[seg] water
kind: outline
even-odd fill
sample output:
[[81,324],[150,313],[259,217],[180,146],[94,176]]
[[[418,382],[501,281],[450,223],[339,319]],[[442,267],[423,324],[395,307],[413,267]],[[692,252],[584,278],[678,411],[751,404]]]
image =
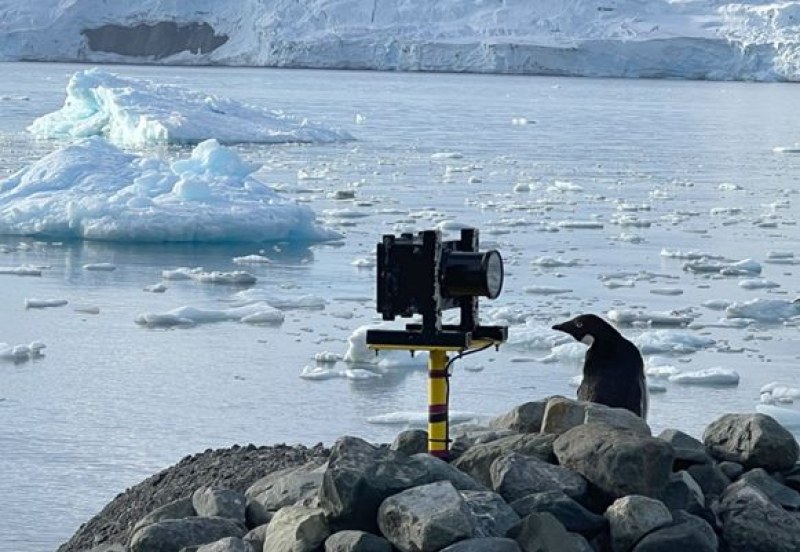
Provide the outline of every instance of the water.
[[[481,303],[485,315],[508,306],[546,325],[580,312],[604,312],[613,307],[664,310],[691,308],[707,323],[721,316],[699,306],[707,299],[794,298],[799,290],[795,266],[764,264],[764,276],[782,285],[772,293],[740,289],[737,279],[710,279],[683,272],[682,261],[660,257],[661,248],[697,249],[731,257],[764,260],[771,249],[800,253],[800,232],[795,222],[800,156],[774,154],[771,148],[800,141],[795,114],[799,90],[793,85],[304,71],[290,70],[113,66],[111,70],[229,96],[346,128],[359,139],[355,143],[305,146],[238,146],[244,157],[264,164],[260,177],[318,211],[350,207],[369,217],[331,220],[346,237],[340,244],[266,249],[274,264],[247,268],[259,278],[257,287],[285,296],[313,295],[328,300],[326,310],[290,310],[281,328],[259,328],[236,323],[202,325],[188,330],[148,331],[132,322],[140,312],[163,312],[184,305],[222,309],[235,288],[171,281],[165,294],[144,293],[143,287],[159,282],[162,270],[184,266],[233,271],[232,257],[259,252],[257,246],[55,244],[11,237],[0,238],[0,245],[30,247],[0,255],[0,266],[49,265],[42,278],[0,276],[0,342],[19,344],[39,340],[48,345],[43,358],[19,364],[0,362],[0,530],[2,551],[53,550],[120,491],[191,453],[235,443],[330,443],[343,433],[389,441],[403,426],[370,424],[367,417],[402,412],[423,413],[426,403],[424,369],[398,369],[379,379],[307,381],[297,375],[320,351],[345,352],[347,338],[360,325],[374,321],[374,271],[350,265],[357,258],[372,258],[380,234],[430,228],[445,218],[478,226],[485,244],[498,248],[506,258],[507,279],[500,299]],[[704,426],[726,411],[752,412],[761,386],[773,380],[798,386],[798,326],[772,325],[737,330],[712,327],[702,332],[720,341],[718,347],[674,360],[685,371],[720,366],[738,370],[742,380],[735,389],[667,386],[667,393],[652,395],[650,421],[655,431],[674,426],[699,436]],[[556,393],[573,396],[568,380],[577,367],[529,361],[548,352],[503,349],[456,362],[451,409],[482,416],[500,413],[517,404]],[[0,177],[11,173],[58,146],[29,138],[24,129],[33,119],[62,105],[67,77],[82,66],[43,64],[0,64]],[[615,290],[604,287],[597,275],[622,271],[661,273],[671,278]],[[637,215],[654,223],[649,228],[624,228],[611,223],[617,200],[652,206]],[[541,223],[596,218],[605,224],[601,230],[539,231]],[[580,260],[576,267],[538,269],[529,262],[542,255]],[[23,308],[25,298],[67,298],[69,306],[41,310]],[[569,295],[548,296],[525,294],[525,286],[570,287]],[[327,194],[356,184],[357,203],[328,199]],[[583,192],[547,191],[556,179],[582,186]],[[115,263],[115,272],[85,272],[84,263]],[[663,296],[650,293],[653,287],[680,287],[684,295]],[[323,179],[298,181],[299,170],[326,172]],[[739,215],[711,216],[711,208],[740,207]],[[773,229],[753,224],[765,212],[776,216]],[[626,231],[647,241],[635,244],[611,239]],[[460,152],[462,159],[431,160],[437,152]],[[186,155],[187,150],[161,148],[152,153],[165,156]],[[677,223],[660,218],[677,211],[693,213]],[[512,193],[517,182],[530,182],[533,193]],[[719,191],[720,183],[739,184],[743,191]],[[99,315],[77,312],[83,306],[100,307]],[[789,208],[772,209],[763,205],[789,200]]]

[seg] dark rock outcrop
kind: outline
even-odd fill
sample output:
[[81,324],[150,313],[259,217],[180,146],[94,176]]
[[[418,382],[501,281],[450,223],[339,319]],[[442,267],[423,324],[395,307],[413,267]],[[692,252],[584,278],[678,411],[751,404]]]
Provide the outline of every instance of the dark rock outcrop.
[[141,24],[130,26],[108,24],[95,28],[84,29],[82,33],[86,38],[90,50],[97,52],[106,52],[131,57],[158,60],[183,52],[195,54],[207,54],[229,41],[227,35],[217,35],[209,23],[193,23],[179,24],[173,21],[163,21],[152,24]]

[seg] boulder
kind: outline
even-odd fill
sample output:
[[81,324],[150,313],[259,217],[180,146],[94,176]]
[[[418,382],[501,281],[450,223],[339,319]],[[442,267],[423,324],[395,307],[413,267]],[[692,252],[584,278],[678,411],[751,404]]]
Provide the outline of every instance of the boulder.
[[493,428],[502,429],[508,429],[520,433],[538,433],[541,429],[543,419],[547,400],[528,402],[513,408],[508,412],[489,421],[489,426]]
[[800,548],[800,517],[787,512],[775,504],[761,490],[749,485],[731,485],[731,487],[723,496],[719,506],[719,514],[722,524],[722,536],[728,547],[729,552],[797,552]]
[[630,495],[616,500],[606,511],[604,515],[609,523],[612,548],[615,552],[626,552],[632,548],[635,543],[645,535],[654,530],[671,524],[673,519],[669,509],[660,501],[640,495]]
[[516,540],[523,552],[584,552],[585,548],[579,540],[571,538],[569,534],[553,515],[546,513],[532,513],[525,517],[516,525],[509,530],[508,536]]
[[607,526],[607,522],[605,518],[590,511],[560,490],[530,494],[509,504],[521,518],[533,513],[551,513],[568,531],[579,533],[590,538],[597,534]]
[[325,542],[325,552],[392,552],[392,545],[385,539],[367,532],[352,530],[346,530],[332,534]]
[[507,538],[491,537],[482,537],[470,539],[460,541],[441,550],[440,552],[523,552],[515,540]]
[[758,489],[772,501],[779,506],[787,510],[800,510],[800,493],[778,482],[764,470],[759,468],[744,473],[737,481],[729,486],[726,492],[745,485],[749,485]]
[[661,494],[660,499],[668,508],[670,511],[683,510],[693,513],[702,511],[705,507],[705,496],[700,486],[687,471],[683,470],[672,474],[671,473],[669,482]]
[[546,461],[555,461],[552,449],[556,436],[552,435],[532,434],[523,434],[505,437],[483,444],[477,444],[466,450],[453,464],[458,469],[470,475],[477,481],[487,487],[492,487],[490,469],[492,463],[501,456],[514,452],[525,455],[534,456]]
[[227,537],[243,537],[245,533],[244,527],[239,523],[229,518],[215,517],[192,517],[184,519],[170,519],[161,521],[142,528],[133,535],[130,545],[130,552],[174,552],[185,547],[198,546],[214,542]]
[[322,508],[313,508],[305,506],[295,505],[281,508],[275,515],[267,527],[264,536],[264,551],[273,552],[315,552],[330,535],[330,530]]
[[659,434],[658,438],[668,442],[672,447],[675,454],[675,464],[672,468],[676,471],[684,469],[690,465],[695,464],[707,464],[713,461],[704,444],[690,435],[675,429],[666,429]]
[[577,426],[560,435],[554,443],[554,451],[561,465],[580,474],[610,498],[619,498],[632,493],[657,498],[668,483],[674,458],[674,454],[670,445],[662,440],[629,430],[615,428],[602,423]]
[[421,429],[413,429],[400,432],[395,438],[389,449],[401,452],[410,456],[415,454],[428,452],[428,432]]
[[500,457],[492,463],[490,470],[492,488],[504,498],[509,503],[522,498],[529,494],[554,490],[561,490],[571,497],[583,497],[587,491],[587,483],[580,475],[563,467],[550,464],[533,456],[526,456],[512,452]]
[[703,441],[715,458],[719,460],[738,462],[747,469],[762,468],[770,472],[792,469],[800,455],[800,447],[792,434],[773,418],[763,414],[727,414],[710,424],[704,431]]
[[800,491],[800,463],[795,465],[795,467],[785,475],[784,479],[784,483],[791,488]]
[[459,424],[452,428],[450,432],[451,444],[449,459],[451,462],[456,460],[466,451],[474,446],[486,444],[510,436],[518,436],[518,433],[507,429],[497,429],[475,424]]
[[700,464],[689,466],[686,470],[697,483],[700,487],[706,500],[706,507],[720,497],[730,483],[730,481],[718,465],[713,464]]
[[656,530],[643,537],[632,550],[632,552],[718,552],[718,539],[713,529],[707,522],[700,518],[678,510],[674,515],[674,523]]
[[251,498],[246,498],[245,519],[246,528],[253,528],[268,524],[275,512],[268,511],[257,501]]
[[251,552],[249,548],[242,539],[234,537],[228,537],[212,543],[203,545],[197,548],[197,552]]
[[254,552],[261,552],[263,549],[263,545],[266,533],[267,525],[265,524],[251,529],[242,539],[247,546]]
[[250,499],[259,503],[265,512],[274,512],[285,506],[293,505],[316,498],[321,484],[326,465],[318,461],[311,461],[299,467],[276,472],[258,480],[245,491],[245,495]]
[[730,481],[734,481],[744,473],[744,467],[740,464],[736,462],[724,461],[718,463],[719,468]]
[[242,524],[245,524],[246,498],[243,493],[228,489],[216,488],[204,486],[196,490],[192,496],[192,503],[194,508],[198,515],[208,517],[212,516],[221,517],[232,519]]
[[439,481],[406,490],[385,499],[378,510],[378,523],[381,533],[397,548],[403,552],[435,552],[460,540],[474,536],[476,526],[468,506],[460,494],[449,481]]
[[561,434],[574,427],[588,423],[603,423],[615,428],[628,429],[647,436],[651,435],[650,428],[643,419],[626,409],[620,408],[614,408],[591,402],[578,401],[561,397],[552,397],[547,402],[541,429],[542,433],[550,433]]
[[193,505],[191,496],[188,496],[168,503],[154,510],[136,523],[133,531],[134,533],[143,527],[162,521],[172,519],[182,519],[195,516],[197,515]]
[[449,481],[459,490],[466,490],[481,491],[488,490],[488,487],[481,484],[468,474],[462,471],[445,461],[426,453],[421,453],[413,455],[409,460],[409,463],[425,473],[424,478],[419,481],[419,485],[437,481]]
[[499,494],[489,491],[459,491],[468,508],[476,525],[474,533],[476,537],[503,537],[512,526],[519,522],[520,517],[503,499]]

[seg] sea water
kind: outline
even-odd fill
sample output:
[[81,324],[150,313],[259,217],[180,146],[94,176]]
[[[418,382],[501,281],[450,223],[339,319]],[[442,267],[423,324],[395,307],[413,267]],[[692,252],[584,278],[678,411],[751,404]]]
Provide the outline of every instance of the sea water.
[[[382,234],[442,227],[452,239],[463,224],[480,228],[483,247],[497,248],[505,258],[506,279],[500,299],[480,302],[484,322],[549,326],[581,312],[652,311],[689,316],[697,329],[680,330],[714,340],[714,347],[648,360],[686,372],[715,368],[737,371],[739,385],[689,386],[658,379],[665,391],[651,395],[650,423],[655,432],[671,426],[700,437],[703,427],[725,412],[753,412],[766,383],[800,387],[797,321],[792,319],[734,327],[719,323],[726,313],[701,306],[763,298],[790,301],[798,296],[800,156],[789,152],[800,139],[795,108],[800,93],[795,85],[257,69],[108,66],[111,72],[175,84],[286,112],[347,130],[357,141],[322,145],[234,145],[244,159],[263,165],[257,176],[284,194],[310,206],[326,224],[345,237],[329,244],[120,244],[0,237],[0,267],[39,266],[41,277],[0,274],[0,344],[44,343],[43,355],[0,361],[0,551],[53,550],[116,494],[188,454],[233,444],[331,443],[344,433],[385,442],[406,426],[422,423],[426,407],[426,373],[420,362],[381,370],[378,377],[300,378],[319,367],[314,358],[343,356],[357,328],[380,321],[375,309],[375,246]],[[459,420],[482,420],[524,402],[556,394],[572,396],[581,358],[521,341],[455,362],[450,407]],[[61,106],[68,77],[84,65],[0,63],[0,179],[64,144],[34,140],[25,130],[32,120]],[[163,279],[163,273],[180,267],[248,271],[258,279],[252,288],[283,303],[284,324],[256,326],[230,321],[175,329],[148,329],[134,323],[140,314],[166,312],[183,306],[226,309],[243,287]],[[739,283],[747,278],[686,271],[684,261],[661,251],[704,252],[731,260],[754,259],[777,287],[755,289]],[[149,153],[171,159],[189,156],[189,148],[157,147]],[[232,259],[249,255],[266,256],[271,262],[241,266]],[[632,339],[654,328],[630,327],[621,330]],[[144,290],[162,283],[163,294]],[[348,376],[341,361],[336,373]]]

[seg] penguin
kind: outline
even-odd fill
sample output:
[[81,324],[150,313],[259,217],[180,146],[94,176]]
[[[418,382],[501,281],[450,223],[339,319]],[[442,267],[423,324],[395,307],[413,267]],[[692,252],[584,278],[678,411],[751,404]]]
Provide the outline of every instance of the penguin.
[[641,353],[633,343],[626,339],[610,324],[598,316],[591,314],[584,314],[562,323],[554,325],[553,329],[567,333],[577,340],[589,346],[583,368],[583,378],[578,390],[578,399],[602,404],[612,407],[625,408],[646,420],[649,400]]

